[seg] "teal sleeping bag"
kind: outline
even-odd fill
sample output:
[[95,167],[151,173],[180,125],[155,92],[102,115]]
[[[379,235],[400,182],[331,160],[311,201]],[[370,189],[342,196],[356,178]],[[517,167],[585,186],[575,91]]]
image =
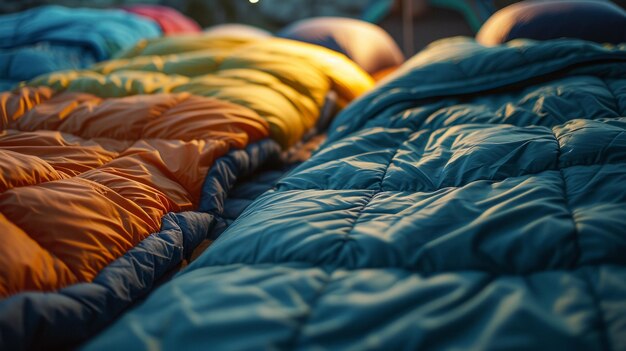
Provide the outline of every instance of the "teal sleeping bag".
[[626,65],[626,48],[573,40],[517,41],[488,49],[469,39],[456,38],[433,44],[377,88],[344,110],[332,125],[327,143],[312,157],[279,181],[276,187],[255,200],[201,257],[83,348],[89,350],[184,349],[421,350],[475,349],[480,350],[626,350]]
[[141,39],[161,36],[161,30],[156,22],[119,10],[102,10],[82,8],[67,8],[59,6],[44,6],[17,13],[0,16],[0,91],[7,90],[20,81],[31,79],[41,74],[63,70],[84,68],[96,62],[110,58],[119,51],[134,45]]

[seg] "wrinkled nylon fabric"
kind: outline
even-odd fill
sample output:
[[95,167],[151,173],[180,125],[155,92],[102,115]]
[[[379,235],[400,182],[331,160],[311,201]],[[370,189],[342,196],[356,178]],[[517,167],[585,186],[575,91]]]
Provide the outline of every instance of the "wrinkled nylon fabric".
[[190,258],[194,249],[213,232],[216,224],[220,224],[226,196],[240,177],[250,176],[258,167],[279,155],[280,146],[271,139],[264,139],[243,149],[233,149],[227,155],[216,160],[208,174],[202,190],[202,195],[198,210],[203,212],[191,212],[169,213],[162,218],[160,231],[152,234],[103,269],[91,282],[74,284],[54,292],[25,292],[0,300],[0,348],[11,350],[35,350],[70,349],[99,332],[125,310],[142,299],[148,293],[184,259]]
[[120,10],[101,10],[81,8],[68,8],[60,6],[42,6],[22,12],[0,16],[0,91],[8,90],[21,81],[31,79],[39,75],[55,71],[84,68],[96,62],[108,59],[120,51],[130,48],[140,40],[161,36],[161,30],[155,22]]
[[[144,295],[213,231],[225,208],[224,201],[238,179],[249,175],[267,162],[277,159],[283,148],[296,141],[316,123],[318,110],[331,89],[340,92],[345,104],[371,86],[372,79],[346,58],[314,47],[285,42],[271,44],[255,59],[244,58],[255,43],[247,39],[210,34],[145,41],[119,56],[130,56],[101,64],[86,72],[67,71],[69,81],[75,75],[98,75],[89,89],[49,88],[35,83],[0,95],[0,139],[2,176],[0,180],[0,225],[9,236],[2,250],[1,267],[13,267],[0,274],[0,336],[0,349],[63,349],[73,347],[98,332]],[[221,78],[205,74],[213,69],[226,71],[226,63],[236,68],[240,59],[246,69],[233,69]],[[196,90],[175,84],[189,81],[193,76],[206,79]],[[177,88],[159,91],[159,85]],[[245,107],[261,100],[260,106]],[[140,54],[151,52],[147,60]],[[352,74],[344,79],[340,72]],[[262,116],[257,112],[271,111]]]
[[103,269],[92,282],[74,284],[53,293],[30,291],[14,295],[0,301],[0,332],[2,337],[0,344],[3,350],[44,350],[71,349],[103,328],[118,315],[153,289],[158,279],[176,267],[182,259],[189,256],[189,251],[200,243],[211,229],[215,218],[211,214],[195,212],[167,213],[162,219],[161,230],[149,236],[132,249]]
[[226,154],[230,148],[243,148],[250,143],[267,137],[269,130],[267,123],[251,110],[227,102],[187,94],[147,95],[104,100],[86,93],[62,93],[54,96],[48,88],[24,88],[16,92],[0,94],[0,166],[2,170],[0,180],[0,225],[6,233],[0,253],[0,267],[11,267],[0,271],[0,296],[5,297],[25,290],[50,291],[75,283],[91,281],[101,269],[161,227],[161,218],[165,213],[192,210],[197,206],[205,176],[216,158]]
[[336,91],[343,106],[373,86],[372,78],[346,57],[331,50],[309,44],[279,38],[257,39],[220,36],[208,34],[201,36],[178,36],[174,38],[161,38],[143,41],[114,60],[99,64],[86,71],[71,71],[57,72],[35,78],[26,84],[33,86],[49,86],[56,90],[88,92],[101,97],[117,97],[129,95],[180,92],[189,92],[197,95],[214,97],[245,106],[255,111],[270,124],[271,137],[287,148],[300,141],[305,132],[314,126],[324,104],[326,95],[331,90]]
[[574,40],[546,42],[517,41],[497,48],[485,48],[468,39],[454,39],[434,44],[378,87],[343,111],[332,125],[328,142],[311,158],[279,181],[277,186],[257,199],[194,263],[82,348],[86,350],[174,348],[183,341],[186,349],[257,349],[511,349],[626,350],[626,264],[625,258],[626,180],[626,47],[606,47]]

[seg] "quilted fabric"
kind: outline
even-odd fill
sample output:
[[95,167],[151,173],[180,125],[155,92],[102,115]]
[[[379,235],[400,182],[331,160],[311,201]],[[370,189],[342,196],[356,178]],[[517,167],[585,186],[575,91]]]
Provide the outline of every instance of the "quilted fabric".
[[215,159],[226,154],[230,148],[242,148],[267,136],[269,129],[267,123],[251,110],[222,101],[187,94],[153,95],[104,100],[84,93],[66,93],[53,96],[48,88],[25,88],[20,91],[1,95],[2,109],[0,116],[0,169],[0,226],[5,234],[0,256],[0,296],[4,297],[27,290],[50,291],[79,282],[91,281],[107,265],[151,234],[159,231],[162,216],[167,213],[191,210],[197,206],[205,176]]
[[252,109],[269,122],[272,137],[287,149],[301,139],[305,132],[315,125],[328,92],[332,90],[338,93],[343,106],[373,86],[372,78],[346,57],[330,50],[317,46],[284,39],[256,39],[216,36],[209,34],[202,36],[165,38],[142,42],[115,60],[104,62],[87,71],[75,71],[59,72],[38,77],[27,83],[33,86],[47,85],[57,90],[88,92],[103,97],[116,97],[128,95],[179,92],[190,92],[197,95],[215,97],[242,105]]
[[341,96],[344,104],[371,86],[372,78],[344,57],[321,48],[289,41],[252,42],[246,39],[209,35],[142,42],[120,56],[129,56],[94,66],[91,71],[52,74],[54,90],[35,81],[0,97],[0,227],[5,234],[0,257],[0,349],[63,349],[72,347],[95,334],[146,294],[199,245],[223,219],[225,200],[236,182],[280,156],[279,140],[284,148],[298,141],[315,126],[321,110],[333,96]]
[[496,48],[485,48],[468,39],[455,39],[436,44],[410,61],[387,82],[351,105],[335,120],[327,142],[318,153],[280,181],[276,187],[256,200],[198,260],[86,346],[85,350],[177,348],[183,342],[186,349],[312,349],[353,350],[378,349],[510,349],[626,350],[626,239],[626,168],[626,47],[607,47],[579,41],[515,42]]
[[59,6],[44,6],[13,14],[0,16],[0,90],[7,90],[20,81],[31,79],[42,74],[59,70],[84,68],[95,62],[108,59],[119,51],[131,47],[141,39],[157,37],[161,34],[160,28],[152,21],[118,10],[71,9]]

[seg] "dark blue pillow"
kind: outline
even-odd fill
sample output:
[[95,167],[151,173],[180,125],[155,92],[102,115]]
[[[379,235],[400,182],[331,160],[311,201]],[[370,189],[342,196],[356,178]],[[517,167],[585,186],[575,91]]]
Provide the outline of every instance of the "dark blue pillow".
[[546,40],[560,38],[573,38],[603,43],[616,44],[626,42],[626,11],[609,1],[599,1],[525,1],[511,5],[497,12],[487,20],[478,33],[476,38],[479,43],[489,46],[503,43],[513,39],[524,38],[538,40]]

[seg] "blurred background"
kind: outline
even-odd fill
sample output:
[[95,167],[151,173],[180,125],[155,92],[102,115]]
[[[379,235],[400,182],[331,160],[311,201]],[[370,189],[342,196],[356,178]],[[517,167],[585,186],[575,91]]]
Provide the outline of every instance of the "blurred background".
[[[168,6],[176,9],[197,21],[203,28],[226,23],[238,23],[256,26],[274,32],[294,22],[306,18],[322,16],[336,16],[362,19],[380,26],[389,32],[408,57],[435,40],[457,35],[473,36],[488,17],[499,9],[519,1],[513,0],[0,0],[0,13],[11,13],[42,5],[56,4],[71,7],[108,8],[139,4],[155,4]],[[626,9],[626,0],[613,0],[615,3]]]

